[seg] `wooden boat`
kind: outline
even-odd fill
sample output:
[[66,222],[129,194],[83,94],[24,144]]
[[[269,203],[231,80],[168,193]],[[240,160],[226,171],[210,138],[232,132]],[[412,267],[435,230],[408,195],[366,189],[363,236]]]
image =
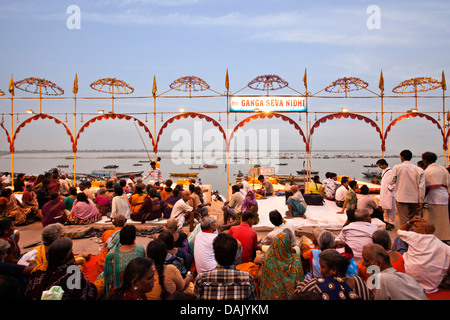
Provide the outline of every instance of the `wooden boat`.
[[212,165],[204,164],[203,167],[206,168],[218,168],[218,166],[216,165]]
[[368,178],[371,178],[375,175],[378,179],[381,179],[381,173],[380,171],[370,170],[365,171],[367,172],[362,172],[363,175]]
[[[296,171],[299,175],[301,175],[306,174],[307,172],[307,170],[303,169],[304,170]],[[320,172],[318,171],[310,171],[310,174],[317,174]]]
[[119,167],[119,165],[108,165],[103,167],[105,169],[114,169]]
[[133,166],[142,166],[142,164],[140,163],[134,163]]
[[371,164],[369,165],[363,165],[363,167],[372,168],[374,168],[379,167],[375,164]]
[[57,165],[58,168],[67,168],[70,166],[66,164],[63,165]]
[[177,176],[184,177],[182,176],[189,177],[193,177],[198,175],[198,172],[191,172],[187,173],[170,173],[171,176]]
[[190,170],[202,170],[205,168],[201,167],[189,167]]

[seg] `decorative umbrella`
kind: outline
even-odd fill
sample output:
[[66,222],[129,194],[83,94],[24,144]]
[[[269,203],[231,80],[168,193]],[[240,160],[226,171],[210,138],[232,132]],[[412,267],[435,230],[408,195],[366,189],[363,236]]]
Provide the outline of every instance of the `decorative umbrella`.
[[36,94],[45,95],[56,96],[64,94],[64,90],[54,83],[48,80],[35,77],[31,77],[15,82],[14,86],[19,89],[27,92]]
[[276,75],[260,75],[262,76],[258,76],[248,83],[248,87],[255,90],[267,91],[267,95],[269,91],[270,90],[278,90],[284,88],[288,86],[288,82]]
[[324,90],[331,93],[340,93],[344,92],[345,93],[345,97],[347,97],[347,93],[351,91],[356,91],[367,88],[368,87],[368,83],[358,78],[352,77],[345,77],[337,80],[333,82],[328,86]]
[[[19,89],[30,93],[39,94],[41,98],[43,94],[51,96],[56,96],[64,94],[64,90],[54,83],[48,80],[35,77],[31,77],[15,82],[14,86]],[[42,113],[42,98],[40,100],[40,113]]]
[[206,90],[210,88],[209,84],[207,83],[202,79],[198,77],[194,76],[186,76],[178,79],[174,81],[170,84],[170,88],[173,89],[180,91],[189,92],[190,97],[192,92],[202,91]]
[[109,93],[112,95],[112,113],[114,113],[114,94],[130,94],[134,92],[134,88],[125,82],[121,80],[114,78],[104,78],[95,81],[90,84],[90,87],[95,90],[100,92]]
[[391,90],[395,93],[402,93],[400,94],[409,93],[414,93],[415,97],[415,108],[417,109],[417,92],[423,92],[427,91],[434,90],[442,86],[442,83],[435,79],[428,77],[418,77],[407,80],[403,81]]

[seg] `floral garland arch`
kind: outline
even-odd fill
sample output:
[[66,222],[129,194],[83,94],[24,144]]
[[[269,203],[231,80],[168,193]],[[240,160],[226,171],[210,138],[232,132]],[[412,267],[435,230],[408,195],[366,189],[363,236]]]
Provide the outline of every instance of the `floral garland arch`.
[[229,140],[227,144],[227,150],[229,150],[230,144],[235,132],[246,124],[253,120],[261,119],[266,118],[266,117],[270,119],[273,117],[277,118],[281,118],[284,121],[290,122],[288,123],[294,126],[294,127],[300,134],[303,138],[304,143],[305,142],[306,149],[309,153],[309,143],[308,143],[305,135],[300,127],[295,121],[288,117],[278,113],[270,113],[268,114],[264,113],[260,113],[248,117],[241,121],[233,130],[230,136]]
[[160,139],[161,136],[165,128],[176,120],[185,119],[189,118],[187,117],[194,118],[204,119],[208,122],[210,122],[216,127],[217,127],[222,134],[225,141],[226,143],[226,134],[224,130],[221,125],[217,121],[210,117],[199,113],[190,112],[177,115],[167,120],[160,129],[157,136],[156,143],[154,147],[154,152],[157,152],[158,146]]
[[447,136],[444,135],[444,132],[440,124],[433,118],[425,114],[416,112],[418,113],[411,113],[402,115],[398,117],[391,122],[386,129],[384,136],[383,145],[384,148],[385,146],[385,142],[388,134],[394,125],[395,125],[400,121],[405,119],[418,117],[428,119],[426,120],[430,121],[435,124],[440,131],[443,138],[443,149],[448,151],[447,142],[449,134],[447,132]]
[[76,153],[76,149],[80,135],[88,127],[93,123],[97,121],[112,119],[121,119],[132,120],[136,121],[139,125],[139,126],[143,127],[145,132],[148,134],[154,148],[154,139],[150,131],[146,125],[143,122],[136,118],[128,115],[122,114],[107,114],[103,115],[100,115],[93,118],[86,122],[80,129],[77,135],[76,140],[76,145],[74,151]]
[[382,142],[382,151],[386,151],[384,149],[384,145],[383,134],[381,130],[377,124],[371,119],[364,116],[352,113],[335,113],[323,117],[317,120],[313,125],[310,130],[310,136],[312,135],[315,129],[319,127],[321,123],[325,123],[326,121],[335,119],[346,118],[356,119],[362,121],[364,121],[374,127],[379,134],[380,138]]
[[70,138],[72,143],[72,148],[76,153],[76,144],[73,136],[69,128],[60,120],[50,115],[44,114],[41,113],[29,118],[21,123],[16,130],[13,136],[12,141],[9,136],[8,134],[8,140],[10,143],[10,151],[14,153],[15,149],[14,144],[18,134],[21,130],[23,128],[28,124],[33,121],[35,121],[41,119],[51,119],[57,124],[63,125],[65,129],[67,134]]

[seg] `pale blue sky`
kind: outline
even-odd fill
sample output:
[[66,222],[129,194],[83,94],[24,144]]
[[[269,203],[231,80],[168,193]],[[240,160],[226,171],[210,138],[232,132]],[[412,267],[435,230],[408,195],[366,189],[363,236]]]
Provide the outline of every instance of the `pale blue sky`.
[[[91,90],[89,84],[98,79],[114,77],[130,84],[135,90],[132,96],[150,96],[155,75],[159,93],[169,90],[169,84],[180,77],[194,75],[203,79],[217,92],[224,92],[225,73],[228,68],[231,93],[240,90],[258,75],[275,74],[287,81],[297,91],[304,92],[302,78],[306,67],[308,71],[308,89],[314,94],[341,77],[357,77],[369,83],[368,89],[378,93],[378,80],[382,69],[384,75],[386,95],[395,95],[391,90],[402,81],[416,77],[429,77],[440,80],[442,71],[449,75],[449,58],[450,6],[448,1],[366,1],[230,0],[192,0],[8,1],[0,1],[1,56],[0,65],[0,89],[7,93],[11,73],[15,81],[34,76],[53,81],[65,90],[64,97],[72,97],[72,83],[77,72],[79,81],[79,97],[108,95]],[[321,125],[313,134],[312,149],[362,149],[379,150],[380,140],[372,127],[356,120],[334,120]],[[393,128],[387,141],[387,153],[407,148],[417,152],[432,151],[442,153],[442,138],[435,125],[424,120],[408,119]],[[142,148],[142,143],[132,122],[118,120],[97,122],[83,133],[78,149],[106,148]],[[70,148],[70,143],[63,129],[47,120],[30,123],[21,131],[16,141],[16,150],[41,149],[53,145],[57,148]],[[344,105],[351,111],[380,111],[380,99],[331,99],[337,95],[324,92],[330,99],[311,98],[308,105],[311,112],[338,112]],[[194,99],[157,99],[157,111],[177,111],[181,105],[189,112],[226,111],[226,98]],[[304,145],[295,130],[282,121],[265,120],[252,122],[252,129],[279,129],[280,148],[303,149]],[[115,101],[115,112],[153,112],[153,99]],[[73,131],[73,99],[43,101],[43,112],[69,112],[69,128]],[[385,98],[385,128],[392,112],[402,112],[414,106],[414,99],[391,99]],[[111,102],[107,100],[78,100],[77,112],[95,112],[99,109],[110,110]],[[80,7],[81,29],[68,30],[66,22],[70,15],[66,11],[71,4]],[[419,100],[419,112],[442,112],[442,99],[423,99]],[[371,16],[366,9],[372,4],[380,8],[380,29],[369,29],[366,23]],[[14,112],[24,112],[29,108],[39,110],[38,100],[15,100]],[[178,121],[165,131],[160,149],[171,148],[171,131],[185,125],[188,121]],[[1,113],[10,113],[10,100],[0,100]],[[4,135],[0,140],[0,151],[8,148]],[[424,95],[442,96],[442,90],[438,89]],[[16,97],[34,96],[16,89]],[[373,96],[371,92],[361,91],[352,96]],[[289,89],[283,89],[273,94],[294,94]],[[230,117],[230,127],[236,126],[233,113]],[[305,130],[305,117],[301,116],[300,127]],[[153,118],[149,117],[148,127],[153,131]],[[260,93],[246,88],[242,94]],[[225,115],[221,114],[221,125],[226,127]],[[5,118],[5,127],[10,130],[9,117]],[[296,122],[299,114],[289,114]],[[158,114],[158,131],[162,121]],[[206,122],[203,129],[210,128]],[[374,114],[367,116],[375,120]]]

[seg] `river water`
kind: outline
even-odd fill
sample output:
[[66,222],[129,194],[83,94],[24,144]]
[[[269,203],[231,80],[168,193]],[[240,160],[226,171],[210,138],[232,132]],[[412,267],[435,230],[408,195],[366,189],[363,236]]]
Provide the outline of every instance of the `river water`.
[[[222,194],[227,195],[227,186],[226,153],[189,152],[181,154],[173,151],[163,151],[156,155],[162,158],[160,166],[164,180],[170,178],[176,181],[177,177],[171,177],[169,173],[198,172],[197,179],[201,179],[203,184],[211,184],[213,190],[217,189]],[[311,169],[318,172],[322,181],[326,172],[331,171],[340,176],[350,176],[356,180],[369,181],[362,173],[370,169],[381,172],[378,168],[369,168],[363,166],[374,164],[381,156],[380,151],[320,151],[312,153]],[[246,175],[250,168],[256,164],[265,167],[273,167],[276,175],[297,175],[296,171],[306,168],[306,153],[301,151],[280,151],[276,153],[259,154],[255,152],[237,152],[229,156],[230,170],[229,181],[233,184],[239,171]],[[145,172],[151,168],[148,162],[149,156],[145,151],[122,151],[106,152],[80,151],[77,153],[76,170],[77,174],[90,173],[94,170],[100,170],[109,165],[118,165],[117,171],[141,171]],[[28,153],[14,153],[14,174],[23,172],[29,175],[37,175],[60,165],[68,165],[68,168],[61,168],[63,172],[73,173],[73,152],[28,152]],[[0,172],[11,171],[11,155],[7,153],[0,156]],[[386,155],[386,159],[390,166],[400,163],[398,155]],[[204,164],[217,165],[217,168],[189,169],[193,167],[203,167]],[[444,159],[441,155],[438,160],[439,164],[444,165]],[[413,164],[421,159],[417,156],[412,159]],[[134,164],[141,164],[139,167]]]

